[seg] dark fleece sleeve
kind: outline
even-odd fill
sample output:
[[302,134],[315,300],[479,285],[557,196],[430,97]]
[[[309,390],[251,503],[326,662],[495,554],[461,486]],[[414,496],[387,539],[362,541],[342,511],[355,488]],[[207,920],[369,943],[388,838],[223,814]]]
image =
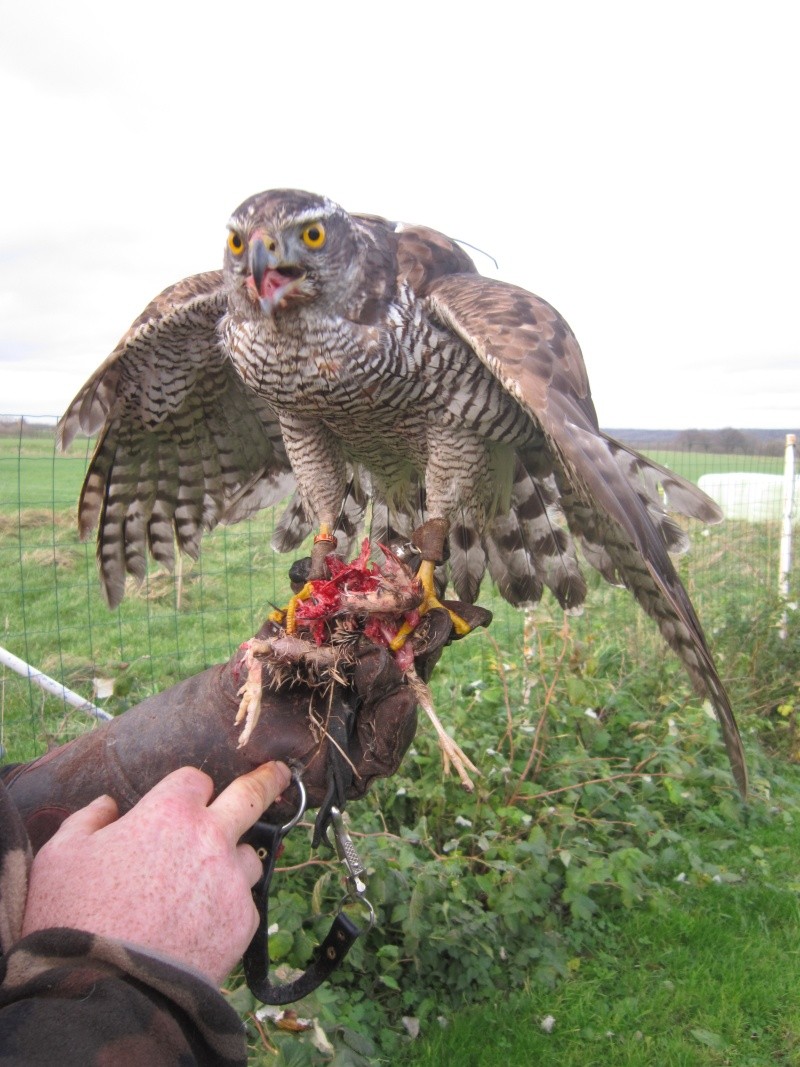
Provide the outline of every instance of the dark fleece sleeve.
[[243,1024],[218,991],[197,974],[113,940],[86,932],[59,928],[42,930],[19,939],[27,890],[30,850],[19,815],[0,781],[0,982],[0,1064],[118,1067],[147,1067],[203,1065],[245,1065],[247,1057]]

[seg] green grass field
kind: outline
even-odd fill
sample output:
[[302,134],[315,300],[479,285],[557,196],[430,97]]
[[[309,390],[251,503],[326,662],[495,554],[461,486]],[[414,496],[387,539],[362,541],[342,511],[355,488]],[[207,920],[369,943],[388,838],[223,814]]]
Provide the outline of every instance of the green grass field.
[[[366,861],[378,928],[355,948],[338,978],[297,1009],[316,1018],[337,1053],[331,1061],[304,1036],[284,1034],[262,1019],[238,978],[229,992],[251,1028],[253,1064],[466,1064],[754,1065],[798,1062],[797,854],[800,801],[799,777],[785,761],[798,751],[800,633],[793,615],[786,642],[777,637],[777,525],[730,522],[708,529],[692,527],[692,550],[678,561],[743,728],[754,788],[748,810],[736,801],[715,724],[691,694],[687,680],[629,596],[592,577],[585,615],[569,621],[548,601],[529,616],[498,603],[488,588],[480,600],[498,612],[492,627],[449,648],[433,679],[437,709],[482,772],[474,796],[443,780],[436,741],[423,725],[399,773],[351,808],[352,828]],[[179,577],[155,570],[111,613],[99,593],[92,546],[78,543],[73,516],[87,455],[55,457],[51,438],[0,439],[0,589],[4,647],[90,698],[95,678],[112,679],[115,695],[101,703],[115,714],[160,688],[227,657],[287,595],[286,564],[268,549],[274,514],[208,536],[198,563],[186,562]],[[328,923],[341,891],[329,857],[310,853],[307,828],[293,834],[274,892],[274,960],[300,967]],[[6,669],[0,673],[0,725],[8,759],[27,759],[93,725],[89,720]],[[654,456],[693,478],[708,470],[748,469],[743,457]],[[548,1013],[557,1020],[550,1035],[539,1024]],[[763,471],[780,461],[757,459],[750,466]]]
[[[116,691],[107,706],[115,714],[150,693],[228,657],[269,611],[269,599],[285,599],[290,587],[268,546],[273,520],[271,513],[231,531],[222,528],[209,538],[198,564],[185,559],[179,579],[153,567],[142,590],[134,589],[117,612],[109,612],[100,593],[92,546],[79,543],[75,521],[76,505],[89,453],[85,449],[76,456],[55,456],[52,439],[26,439],[22,442],[0,438],[0,593],[4,603],[2,643],[16,655],[91,699],[93,677],[113,679]],[[4,744],[12,758],[28,758],[42,750],[48,739],[82,729],[83,719],[54,698],[44,698],[22,678],[6,674],[4,691],[6,720]],[[17,727],[11,734],[8,722],[15,721]]]
[[772,456],[752,456],[733,454],[700,453],[665,450],[653,450],[647,454],[657,462],[690,480],[696,482],[702,474],[739,472],[743,473],[782,474],[784,462],[782,457]]

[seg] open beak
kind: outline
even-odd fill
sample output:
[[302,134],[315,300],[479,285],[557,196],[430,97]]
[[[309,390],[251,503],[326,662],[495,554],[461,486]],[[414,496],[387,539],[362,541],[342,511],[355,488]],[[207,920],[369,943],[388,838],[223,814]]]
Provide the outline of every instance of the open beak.
[[299,267],[281,262],[277,254],[275,241],[266,235],[256,234],[250,242],[249,262],[253,286],[258,296],[262,312],[271,316],[284,302],[289,295],[305,278],[305,271]]

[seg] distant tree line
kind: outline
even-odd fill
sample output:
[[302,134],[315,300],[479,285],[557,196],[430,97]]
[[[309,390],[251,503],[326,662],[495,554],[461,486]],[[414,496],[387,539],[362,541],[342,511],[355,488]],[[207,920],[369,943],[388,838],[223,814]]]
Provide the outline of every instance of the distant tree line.
[[0,437],[52,437],[55,432],[55,420],[45,421],[31,421],[22,416],[7,416],[0,419]]
[[677,432],[670,447],[682,451],[706,453],[756,455],[782,455],[784,450],[784,438],[767,439],[748,432],[729,427],[716,430],[689,429]]
[[[785,448],[785,430],[741,430],[728,427],[715,430],[690,429],[678,431],[674,430],[647,430],[625,429],[611,430],[611,435],[631,446],[644,450],[662,449],[702,453],[782,456]],[[0,437],[49,437],[55,434],[55,419],[32,420],[21,416],[0,416]]]

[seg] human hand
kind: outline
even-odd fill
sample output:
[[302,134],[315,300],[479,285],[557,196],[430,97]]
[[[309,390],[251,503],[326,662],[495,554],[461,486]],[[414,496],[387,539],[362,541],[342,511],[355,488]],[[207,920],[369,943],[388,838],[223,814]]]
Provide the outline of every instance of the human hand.
[[46,928],[70,927],[125,941],[170,956],[220,984],[242,956],[257,928],[258,918],[250,890],[260,876],[262,867],[253,847],[237,842],[290,783],[290,772],[283,763],[270,762],[236,779],[212,802],[213,782],[209,776],[193,767],[183,767],[166,776],[121,818],[114,799],[103,795],[68,818],[33,859],[22,935]]

